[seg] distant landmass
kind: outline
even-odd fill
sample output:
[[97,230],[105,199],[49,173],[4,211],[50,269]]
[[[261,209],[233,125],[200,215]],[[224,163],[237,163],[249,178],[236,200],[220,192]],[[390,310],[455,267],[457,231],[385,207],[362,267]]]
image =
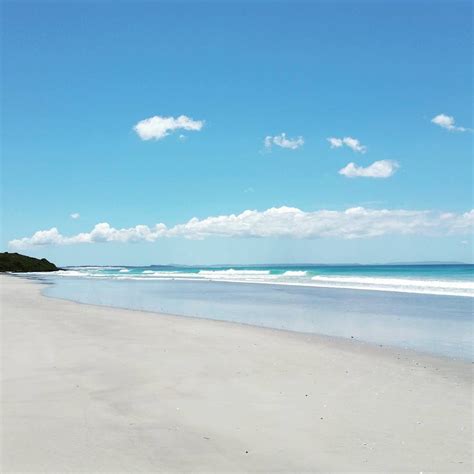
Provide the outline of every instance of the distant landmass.
[[413,262],[391,262],[386,265],[465,265],[468,263],[456,261],[415,261]]
[[49,272],[58,270],[60,269],[46,259],[39,259],[16,253],[2,252],[4,253],[0,253],[0,272]]

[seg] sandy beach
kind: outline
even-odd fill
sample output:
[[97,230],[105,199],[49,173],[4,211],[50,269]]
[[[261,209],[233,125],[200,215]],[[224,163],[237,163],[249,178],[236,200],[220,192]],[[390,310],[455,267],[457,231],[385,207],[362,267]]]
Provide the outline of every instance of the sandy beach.
[[85,305],[41,296],[42,285],[22,278],[1,275],[2,411],[2,473],[25,472],[371,472],[472,472],[472,363],[365,344],[353,340],[341,340],[229,323]]

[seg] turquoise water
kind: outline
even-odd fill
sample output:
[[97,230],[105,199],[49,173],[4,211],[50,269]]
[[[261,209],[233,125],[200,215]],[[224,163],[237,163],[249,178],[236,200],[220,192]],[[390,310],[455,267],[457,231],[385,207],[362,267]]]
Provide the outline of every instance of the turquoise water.
[[474,360],[473,330],[472,265],[433,266],[301,266],[195,267],[158,266],[142,267],[77,267],[46,275],[31,276],[54,284],[45,289],[46,295],[86,303],[243,323],[259,326],[355,339],[371,343],[411,349],[444,356]]
[[63,276],[72,276],[88,278],[128,280],[193,280],[272,284],[367,290],[474,297],[474,265],[468,265],[345,265],[335,266],[313,265],[262,265],[258,266],[203,266],[199,267],[171,266],[122,267],[72,267],[59,274]]

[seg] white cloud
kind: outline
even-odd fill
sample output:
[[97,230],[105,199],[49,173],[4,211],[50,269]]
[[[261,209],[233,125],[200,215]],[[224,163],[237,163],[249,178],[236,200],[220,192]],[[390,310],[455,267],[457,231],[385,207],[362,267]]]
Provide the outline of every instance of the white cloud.
[[171,117],[154,116],[140,121],[134,127],[135,132],[137,133],[142,140],[148,140],[153,139],[158,140],[162,139],[174,131],[179,129],[191,131],[200,131],[204,125],[204,121],[196,120],[196,121],[184,115],[182,115],[176,118]]
[[70,214],[70,217],[75,220],[79,219],[80,218],[80,214],[78,213],[74,213]]
[[326,138],[330,144],[331,148],[340,148],[346,146],[356,152],[364,153],[367,151],[367,147],[361,144],[359,140],[351,137],[337,138],[333,137]]
[[33,236],[11,241],[9,246],[17,249],[41,245],[66,245],[84,243],[109,242],[154,242],[161,238],[180,237],[190,239],[203,239],[209,237],[226,237],[255,238],[275,237],[303,239],[326,238],[340,238],[344,239],[367,238],[388,235],[457,235],[472,234],[474,223],[474,210],[462,214],[454,213],[441,213],[432,211],[392,210],[378,210],[356,207],[341,211],[322,210],[307,212],[291,207],[269,208],[265,211],[247,210],[237,215],[212,216],[204,219],[194,218],[185,223],[170,228],[160,223],[151,228],[145,225],[139,225],[130,228],[116,229],[105,223],[97,224],[91,232],[68,236],[61,235],[57,228],[36,232]]
[[381,160],[377,161],[366,167],[359,166],[352,162],[347,165],[339,171],[339,174],[343,175],[350,178],[360,177],[379,178],[387,178],[393,175],[399,167],[399,165],[396,161],[390,160]]
[[145,225],[138,225],[132,228],[120,229],[116,229],[112,227],[107,223],[100,223],[95,225],[92,231],[87,233],[80,233],[70,237],[61,235],[56,227],[43,231],[36,232],[32,237],[14,240],[8,244],[15,248],[22,248],[31,246],[46,245],[64,245],[84,243],[111,242],[141,242],[146,241],[151,242],[155,241],[159,238],[165,236],[167,229],[164,224],[158,224],[152,228]]
[[330,137],[326,139],[330,142],[331,148],[339,148],[343,146],[343,140],[339,138],[334,137]]
[[283,148],[290,149],[294,150],[300,147],[304,144],[304,140],[302,136],[297,137],[292,139],[286,137],[286,133],[281,133],[280,135],[272,136],[266,136],[264,140],[264,145],[266,149],[271,149],[272,145],[275,145]]
[[432,118],[431,122],[441,127],[451,131],[457,131],[464,132],[468,130],[468,129],[463,127],[457,126],[455,124],[455,120],[453,116],[449,116],[444,114],[440,114]]

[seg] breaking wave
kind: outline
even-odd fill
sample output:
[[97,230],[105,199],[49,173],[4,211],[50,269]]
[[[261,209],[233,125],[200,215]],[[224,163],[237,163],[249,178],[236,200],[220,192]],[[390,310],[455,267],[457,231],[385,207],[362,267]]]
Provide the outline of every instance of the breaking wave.
[[213,281],[243,283],[273,284],[295,286],[354,289],[353,290],[381,291],[456,296],[474,297],[474,281],[470,279],[455,279],[439,274],[425,278],[420,274],[393,276],[377,275],[367,276],[358,274],[356,269],[353,274],[339,275],[334,270],[334,274],[322,274],[316,270],[288,270],[284,268],[252,269],[226,268],[222,269],[170,267],[161,269],[157,266],[153,269],[140,267],[130,267],[126,269],[122,267],[71,267],[51,274],[63,277],[73,277],[98,279],[151,281],[156,280]]
[[409,293],[432,294],[458,296],[469,296],[474,297],[474,282],[467,281],[419,279],[378,277],[380,278],[369,277],[335,276],[313,276],[311,280],[314,286],[333,288],[343,288],[363,290],[384,291],[388,291]]

